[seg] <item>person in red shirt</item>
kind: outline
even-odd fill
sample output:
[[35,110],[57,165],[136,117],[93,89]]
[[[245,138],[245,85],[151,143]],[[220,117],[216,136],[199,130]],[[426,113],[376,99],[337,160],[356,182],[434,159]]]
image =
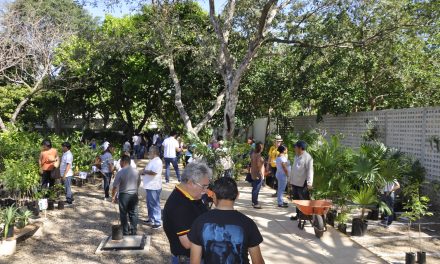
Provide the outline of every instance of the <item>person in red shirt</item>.
[[56,165],[59,166],[59,157],[56,149],[52,148],[52,144],[50,140],[48,139],[44,139],[41,145],[42,149],[40,153],[39,162],[40,173],[42,176],[42,186],[45,187],[50,187],[54,185],[55,184],[55,180],[51,178],[51,173],[55,168]]

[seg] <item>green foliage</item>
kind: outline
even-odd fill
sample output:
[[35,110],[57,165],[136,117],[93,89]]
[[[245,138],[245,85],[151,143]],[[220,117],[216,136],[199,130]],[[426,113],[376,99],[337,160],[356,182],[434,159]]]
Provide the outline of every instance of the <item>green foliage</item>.
[[27,195],[40,184],[40,178],[38,164],[35,160],[31,160],[27,159],[26,160],[20,159],[17,160],[9,159],[4,160],[5,164],[5,169],[0,175],[0,179],[3,183],[6,189],[13,193],[20,192],[22,198]]
[[13,205],[14,206],[6,207],[2,212],[2,221],[4,224],[4,238],[6,238],[10,226],[13,225],[14,225],[17,214],[17,208]]
[[378,200],[376,190],[373,188],[364,187],[357,191],[353,194],[352,200],[353,202],[354,203],[360,206],[362,210],[361,217],[361,219],[364,219],[365,213],[366,210],[368,206],[374,205],[378,203]]
[[185,144],[189,145],[193,145],[193,159],[200,159],[207,163],[207,164],[213,171],[215,177],[219,177],[224,174],[224,169],[222,163],[223,159],[232,160],[233,164],[233,170],[235,179],[238,179],[241,174],[242,170],[250,163],[250,159],[249,155],[251,148],[251,146],[245,143],[231,142],[224,141],[222,147],[216,150],[213,149],[205,143],[195,138],[188,134],[185,138]]
[[344,211],[339,213],[338,214],[336,217],[335,221],[340,224],[345,224],[349,221],[350,217],[350,216],[349,212]]
[[28,225],[30,217],[34,214],[32,212],[26,209],[27,210],[17,210],[17,212],[16,219],[18,220],[17,225],[20,228],[22,228]]

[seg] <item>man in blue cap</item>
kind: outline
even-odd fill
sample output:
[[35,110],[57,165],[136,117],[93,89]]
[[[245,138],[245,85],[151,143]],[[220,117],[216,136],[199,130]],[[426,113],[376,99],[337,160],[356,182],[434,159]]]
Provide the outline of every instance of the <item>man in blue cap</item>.
[[[313,159],[310,154],[306,150],[307,146],[306,142],[299,140],[294,146],[295,154],[296,154],[293,165],[291,168],[290,178],[290,182],[292,189],[293,195],[293,199],[298,200],[310,200],[310,195],[309,190],[311,190],[313,185],[313,178],[314,174],[313,167]],[[295,217],[291,216],[291,220],[297,220],[299,216],[300,211],[296,208],[297,214]]]

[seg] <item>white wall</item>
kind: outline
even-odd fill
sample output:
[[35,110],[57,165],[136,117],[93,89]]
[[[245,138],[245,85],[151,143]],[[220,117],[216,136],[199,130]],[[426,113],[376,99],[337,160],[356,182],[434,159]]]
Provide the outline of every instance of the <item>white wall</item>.
[[293,119],[294,132],[299,132],[313,128],[317,128],[325,131],[328,136],[336,134],[342,134],[346,137],[341,141],[344,145],[356,148],[362,143],[362,136],[367,129],[366,120],[375,120],[376,125],[378,126],[381,140],[388,146],[396,148],[415,157],[421,161],[427,171],[427,179],[440,181],[440,154],[436,149],[432,149],[428,140],[432,136],[440,136],[440,107],[432,107],[428,108],[418,108],[387,110],[368,112],[353,113],[348,116],[336,116],[328,115],[324,116],[322,122],[316,124],[316,116],[297,117]]

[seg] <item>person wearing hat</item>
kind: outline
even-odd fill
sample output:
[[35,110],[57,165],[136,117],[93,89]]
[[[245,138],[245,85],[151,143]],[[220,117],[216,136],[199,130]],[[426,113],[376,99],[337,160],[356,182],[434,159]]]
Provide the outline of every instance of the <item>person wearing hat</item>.
[[[269,149],[269,163],[271,171],[271,177],[268,177],[267,182],[268,185],[274,187],[276,182],[277,181],[276,176],[277,169],[276,160],[279,155],[278,148],[282,144],[283,140],[281,136],[280,135],[276,135],[273,146]],[[277,191],[276,193],[271,196],[273,197],[277,197]]]
[[[298,200],[310,200],[310,195],[309,190],[311,190],[313,185],[313,179],[314,175],[313,166],[313,159],[310,154],[306,150],[307,146],[306,142],[300,140],[294,145],[295,151],[296,157],[295,155],[294,163],[291,169],[290,179],[290,183],[292,187],[293,195],[293,199]],[[291,216],[291,220],[297,220],[299,216],[300,212],[297,207],[296,211],[297,213],[296,217]]]
[[72,165],[73,163],[73,156],[70,150],[72,145],[68,142],[64,142],[63,144],[62,142],[62,148],[63,154],[61,159],[60,168],[60,174],[64,183],[65,190],[66,194],[66,201],[68,204],[72,204],[73,200],[71,189],[71,183],[73,175]]

